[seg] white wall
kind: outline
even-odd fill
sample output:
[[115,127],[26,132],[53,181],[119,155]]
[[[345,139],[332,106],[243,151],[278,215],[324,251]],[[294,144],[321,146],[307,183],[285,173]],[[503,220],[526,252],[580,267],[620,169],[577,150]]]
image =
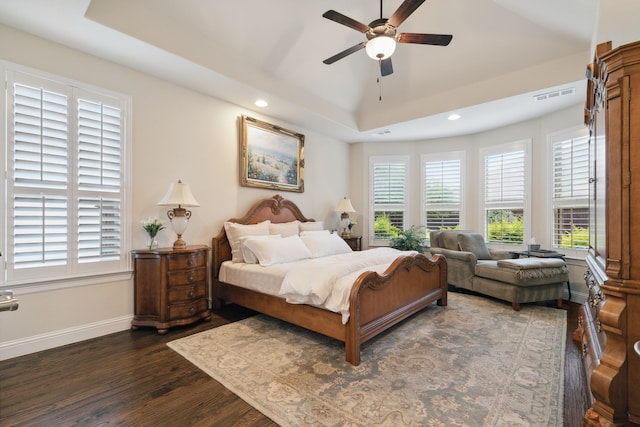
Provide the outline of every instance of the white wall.
[[[220,231],[224,220],[244,213],[256,199],[273,196],[275,191],[239,186],[239,151],[238,116],[246,114],[305,134],[305,193],[280,192],[282,196],[296,202],[306,216],[326,221],[328,226],[336,226],[338,221],[333,209],[346,192],[349,166],[347,144],[296,126],[283,120],[269,117],[262,112],[249,111],[217,99],[194,92],[161,80],[4,26],[0,26],[0,59],[130,95],[132,99],[132,206],[131,228],[133,239],[132,248],[142,248],[145,243],[145,233],[139,221],[153,214],[165,219],[166,209],[156,206],[171,182],[180,179],[190,184],[193,192],[201,207],[192,209],[193,216],[184,238],[188,244],[210,244],[212,237]],[[117,278],[95,282],[80,281],[62,289],[44,291],[41,286],[34,292],[24,288],[13,289],[20,301],[18,311],[0,313],[0,359],[3,359],[129,328],[133,312],[133,283],[129,272]],[[170,228],[159,233],[159,244],[169,247],[176,238]]]
[[593,34],[591,51],[594,52],[597,45],[608,41],[612,41],[612,47],[615,48],[621,45],[640,40],[640,2],[637,0],[600,0]]

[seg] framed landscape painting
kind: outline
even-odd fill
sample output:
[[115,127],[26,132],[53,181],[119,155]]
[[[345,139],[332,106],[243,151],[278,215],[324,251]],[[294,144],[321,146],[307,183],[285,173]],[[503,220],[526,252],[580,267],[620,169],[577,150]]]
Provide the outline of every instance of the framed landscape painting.
[[304,135],[243,115],[241,119],[241,153],[240,182],[241,186],[256,187],[297,192],[304,192]]

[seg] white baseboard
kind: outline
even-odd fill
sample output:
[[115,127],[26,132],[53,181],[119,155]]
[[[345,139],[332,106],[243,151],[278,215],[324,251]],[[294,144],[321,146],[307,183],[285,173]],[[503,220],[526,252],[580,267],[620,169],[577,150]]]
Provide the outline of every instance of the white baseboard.
[[[571,301],[580,304],[586,303],[588,296],[589,295],[581,292],[577,292],[573,291],[571,297]],[[565,292],[565,296],[568,296],[567,292]]]
[[71,328],[64,329],[6,342],[0,343],[0,360],[4,360],[61,346],[74,343],[125,330],[130,329],[133,316],[129,315],[115,318]]

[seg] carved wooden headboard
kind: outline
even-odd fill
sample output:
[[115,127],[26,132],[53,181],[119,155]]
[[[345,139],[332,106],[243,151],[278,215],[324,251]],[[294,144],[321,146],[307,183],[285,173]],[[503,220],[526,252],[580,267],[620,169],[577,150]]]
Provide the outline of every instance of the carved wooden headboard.
[[[242,224],[255,224],[269,219],[272,223],[283,223],[298,220],[302,222],[314,221],[316,220],[304,216],[296,204],[276,194],[272,197],[259,200],[251,207],[245,215],[239,218],[232,218],[227,221]],[[222,229],[217,236],[213,237],[212,242],[212,271],[214,280],[218,277],[220,266],[224,261],[231,259],[231,250],[227,236],[223,226]]]

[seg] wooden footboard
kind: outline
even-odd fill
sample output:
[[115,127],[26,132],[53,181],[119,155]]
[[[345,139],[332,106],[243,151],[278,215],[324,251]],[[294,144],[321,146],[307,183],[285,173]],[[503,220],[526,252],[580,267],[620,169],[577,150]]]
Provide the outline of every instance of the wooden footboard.
[[[434,302],[441,306],[447,305],[447,264],[445,258],[437,255],[431,259],[422,254],[404,255],[395,260],[383,274],[372,272],[362,273],[355,282],[350,295],[350,318],[346,325],[342,323],[342,315],[308,305],[289,304],[282,298],[243,288],[219,281],[218,276],[222,262],[231,259],[231,252],[224,228],[212,240],[213,257],[212,268],[212,291],[214,308],[219,307],[226,300],[344,342],[347,361],[354,365],[359,365],[361,344]],[[294,203],[276,195],[271,198],[258,200],[243,217],[228,220],[242,224],[253,224],[267,219],[276,224],[296,220],[304,222],[313,220],[305,217]]]
[[345,340],[346,360],[355,366],[360,363],[360,348],[361,344],[434,302],[441,306],[447,306],[447,266],[445,257],[435,256],[432,260],[421,254],[403,256],[395,260],[382,275],[372,272],[364,272],[355,282],[350,295],[350,318],[347,324],[347,335]]

